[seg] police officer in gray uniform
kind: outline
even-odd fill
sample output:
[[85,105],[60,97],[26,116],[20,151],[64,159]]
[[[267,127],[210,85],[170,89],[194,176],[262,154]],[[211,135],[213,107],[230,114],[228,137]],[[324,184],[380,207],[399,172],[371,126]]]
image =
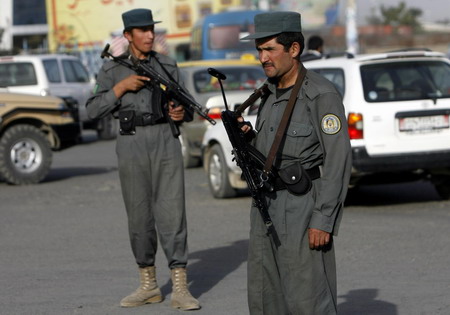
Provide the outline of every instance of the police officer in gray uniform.
[[[161,302],[163,298],[155,278],[155,258],[158,236],[171,270],[172,287],[171,306],[183,310],[200,309],[199,302],[188,292],[186,270],[188,252],[185,207],[184,174],[180,141],[173,134],[169,121],[179,124],[183,121],[192,120],[192,114],[181,106],[173,106],[174,102],[166,99],[160,88],[148,77],[139,75],[129,68],[114,61],[108,61],[100,70],[94,94],[87,102],[88,115],[92,119],[102,118],[111,113],[120,120],[120,134],[117,139],[116,148],[122,192],[128,218],[129,235],[134,256],[139,268],[140,282],[138,289],[121,301],[121,307],[130,307]],[[129,42],[129,51],[118,58],[131,65],[141,62],[146,63],[168,79],[179,80],[179,72],[175,61],[152,50],[155,36],[154,25],[159,21],[154,21],[151,10],[145,9],[135,9],[123,13],[124,36]]]
[[[311,181],[311,187],[300,194],[293,194],[281,181],[274,181],[274,191],[268,190],[265,194],[269,212],[278,238],[279,243],[267,232],[257,208],[252,206],[248,264],[248,299],[250,314],[283,315],[337,314],[337,292],[335,260],[332,234],[337,234],[351,171],[351,150],[342,100],[332,83],[313,71],[307,71],[302,85],[296,98],[295,104],[282,142],[275,158],[274,167],[280,170],[288,170],[290,166],[300,164]],[[300,56],[303,50],[304,40],[301,30],[301,18],[299,13],[289,12],[272,12],[255,15],[255,33],[242,39],[254,39],[261,63],[267,76],[268,92],[260,107],[255,127],[256,132],[255,147],[267,157],[301,67]],[[244,125],[243,130],[248,131],[250,127]]]

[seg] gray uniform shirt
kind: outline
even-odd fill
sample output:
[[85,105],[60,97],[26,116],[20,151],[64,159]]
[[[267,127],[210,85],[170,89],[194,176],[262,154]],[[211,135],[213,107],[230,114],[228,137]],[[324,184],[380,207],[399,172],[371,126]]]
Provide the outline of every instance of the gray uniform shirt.
[[[342,98],[331,82],[312,71],[308,71],[297,99],[286,133],[284,144],[278,153],[275,162],[275,167],[282,168],[291,163],[300,162],[306,170],[316,166],[321,166],[321,176],[319,190],[315,198],[315,203],[309,227],[337,234],[339,224],[342,214],[341,210],[346,196],[351,170],[351,150]],[[260,110],[255,127],[257,134],[255,141],[255,147],[267,157],[292,90],[276,98],[276,88],[273,84],[269,84],[269,89],[271,93]]]
[[[92,119],[96,119],[104,117],[111,113],[117,118],[116,110],[135,110],[138,114],[147,113],[152,113],[152,105],[151,107],[152,93],[150,89],[143,88],[136,92],[126,92],[119,100],[115,95],[112,89],[117,83],[129,76],[136,73],[132,70],[113,61],[108,61],[99,72],[96,86],[94,91],[94,95],[87,101],[87,108],[88,116]],[[149,57],[150,66],[152,67],[163,76],[167,78],[166,74],[160,65],[154,58],[158,58],[159,61],[176,81],[180,79],[179,71],[174,60],[166,56],[152,52],[150,59]],[[131,65],[133,63],[127,58],[127,54],[119,57]]]

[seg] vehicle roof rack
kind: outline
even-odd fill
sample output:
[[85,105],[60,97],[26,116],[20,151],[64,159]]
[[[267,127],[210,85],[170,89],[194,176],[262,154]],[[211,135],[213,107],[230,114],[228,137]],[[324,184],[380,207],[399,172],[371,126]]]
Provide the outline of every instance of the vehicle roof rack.
[[335,52],[333,53],[329,53],[324,56],[324,59],[328,59],[332,58],[341,57],[345,56],[346,57],[349,59],[351,59],[355,57],[353,53],[347,52]]
[[431,52],[432,50],[428,48],[403,48],[401,49],[388,51],[385,53],[390,53],[405,52],[409,52],[422,51],[426,51]]

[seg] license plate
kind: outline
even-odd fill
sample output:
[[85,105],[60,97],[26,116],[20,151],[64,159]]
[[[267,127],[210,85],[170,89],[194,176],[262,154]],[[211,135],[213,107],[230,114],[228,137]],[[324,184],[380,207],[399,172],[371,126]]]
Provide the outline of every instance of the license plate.
[[449,128],[449,115],[437,115],[433,116],[412,117],[400,118],[399,123],[399,131],[422,131]]

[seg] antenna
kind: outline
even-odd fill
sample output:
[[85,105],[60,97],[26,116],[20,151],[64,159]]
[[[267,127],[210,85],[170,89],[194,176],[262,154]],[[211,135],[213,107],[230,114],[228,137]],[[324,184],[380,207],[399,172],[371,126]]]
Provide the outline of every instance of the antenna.
[[218,80],[220,85],[224,103],[226,110],[229,110],[222,82],[222,80],[226,80],[226,76],[222,73],[216,69],[212,68],[208,68],[208,70],[207,70],[210,75],[216,77]]

